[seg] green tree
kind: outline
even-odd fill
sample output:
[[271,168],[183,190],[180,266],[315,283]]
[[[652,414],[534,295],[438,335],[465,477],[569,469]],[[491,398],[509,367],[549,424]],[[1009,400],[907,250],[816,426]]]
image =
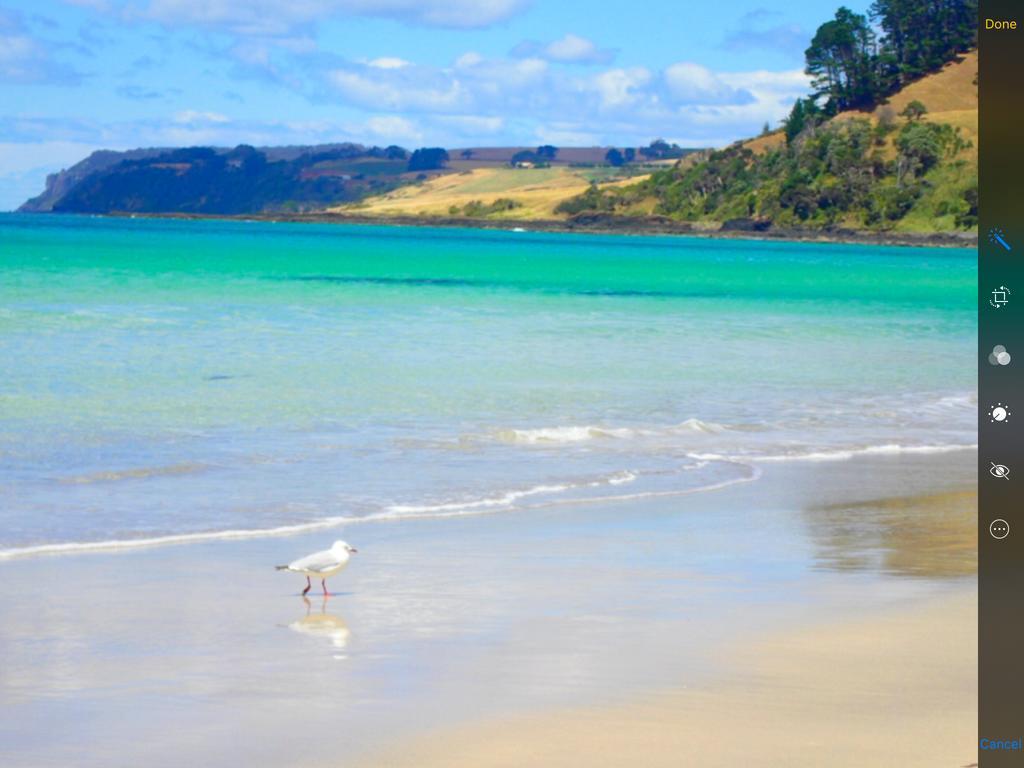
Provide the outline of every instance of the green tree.
[[617,150],[613,145],[604,155],[604,162],[610,165],[617,167],[623,165],[626,161],[626,159],[621,152]]
[[605,155],[605,161],[609,164],[616,167],[622,166],[625,162],[625,158],[620,150],[616,148],[610,148]]
[[522,150],[513,154],[508,163],[513,167],[515,167],[522,163],[536,164],[541,160],[534,151],[528,150]]
[[920,100],[912,100],[899,114],[911,121],[919,120],[928,112],[926,107]]
[[804,129],[806,125],[806,115],[804,99],[798,99],[795,103],[788,117],[785,119],[784,126],[787,144],[791,144]]
[[638,153],[650,159],[660,159],[680,157],[686,154],[685,150],[675,144],[670,144],[663,139],[659,138],[650,142],[649,146],[640,148]]
[[822,119],[821,110],[811,96],[803,99],[799,99],[795,102],[790,114],[784,121],[783,125],[787,141],[790,145],[805,129],[817,125]]
[[899,151],[899,176],[901,181],[908,171],[915,176],[922,175],[938,164],[941,158],[948,154],[954,154],[963,143],[953,128],[946,124],[938,124],[923,122],[909,122],[901,130],[896,140],[896,146]]
[[883,32],[883,47],[897,82],[906,82],[936,69],[960,52],[965,51],[977,44],[978,0],[875,0],[870,7],[871,18]]
[[877,71],[877,41],[866,17],[842,6],[837,12],[834,19],[820,26],[805,53],[807,74],[811,75],[816,97],[826,97],[829,110],[833,111],[872,105],[880,93]]
[[444,168],[449,159],[447,151],[442,148],[435,147],[431,148],[422,148],[415,150],[409,160],[408,171],[417,171],[434,170]]

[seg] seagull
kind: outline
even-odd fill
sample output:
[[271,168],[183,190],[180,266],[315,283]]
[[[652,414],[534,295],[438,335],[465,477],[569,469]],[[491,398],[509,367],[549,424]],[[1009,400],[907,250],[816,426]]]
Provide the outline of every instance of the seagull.
[[357,553],[356,549],[342,540],[337,540],[329,550],[317,552],[284,565],[275,566],[277,571],[285,570],[306,575],[307,579],[307,587],[301,592],[304,597],[311,588],[310,577],[315,576],[321,578],[324,596],[329,596],[326,585],[326,578],[333,576],[346,567],[352,553]]

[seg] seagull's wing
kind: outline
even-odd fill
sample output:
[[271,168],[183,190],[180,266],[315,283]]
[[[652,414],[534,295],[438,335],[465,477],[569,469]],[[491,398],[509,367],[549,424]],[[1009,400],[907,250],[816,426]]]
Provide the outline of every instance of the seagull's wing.
[[324,550],[299,559],[289,564],[289,570],[307,571],[318,572],[329,570],[338,566],[340,562],[338,558],[329,550]]

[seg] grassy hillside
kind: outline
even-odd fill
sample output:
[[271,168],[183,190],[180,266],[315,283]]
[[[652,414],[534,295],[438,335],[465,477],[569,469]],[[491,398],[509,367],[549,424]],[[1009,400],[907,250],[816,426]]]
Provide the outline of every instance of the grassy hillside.
[[636,168],[554,166],[545,168],[513,168],[506,165],[471,169],[437,177],[413,186],[406,186],[355,204],[333,209],[339,212],[356,212],[367,215],[394,216],[465,216],[470,218],[539,219],[564,218],[568,214],[556,213],[558,205],[584,192],[593,184],[599,184],[602,189],[612,189],[644,179],[648,175],[636,175]]
[[[821,123],[812,123],[789,141],[782,130],[693,159],[687,158],[637,184],[610,189],[592,188],[558,207],[563,214],[659,215],[711,229],[720,227],[762,229],[770,227],[865,229],[902,232],[949,232],[973,230],[977,223],[977,53],[971,52],[907,86],[870,111],[845,111]],[[916,101],[928,110],[920,116],[905,112]]]

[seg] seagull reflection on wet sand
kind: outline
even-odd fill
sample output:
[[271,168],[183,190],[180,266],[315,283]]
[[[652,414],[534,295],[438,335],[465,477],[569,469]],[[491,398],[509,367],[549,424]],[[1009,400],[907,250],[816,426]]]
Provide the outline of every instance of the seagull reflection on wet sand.
[[333,659],[340,660],[347,658],[346,654],[342,653],[349,643],[351,633],[345,621],[336,615],[327,612],[327,606],[330,596],[324,596],[321,601],[319,612],[314,612],[309,598],[303,596],[302,600],[305,604],[305,613],[304,617],[287,625],[289,629],[307,636],[327,640],[337,652],[333,655]]

